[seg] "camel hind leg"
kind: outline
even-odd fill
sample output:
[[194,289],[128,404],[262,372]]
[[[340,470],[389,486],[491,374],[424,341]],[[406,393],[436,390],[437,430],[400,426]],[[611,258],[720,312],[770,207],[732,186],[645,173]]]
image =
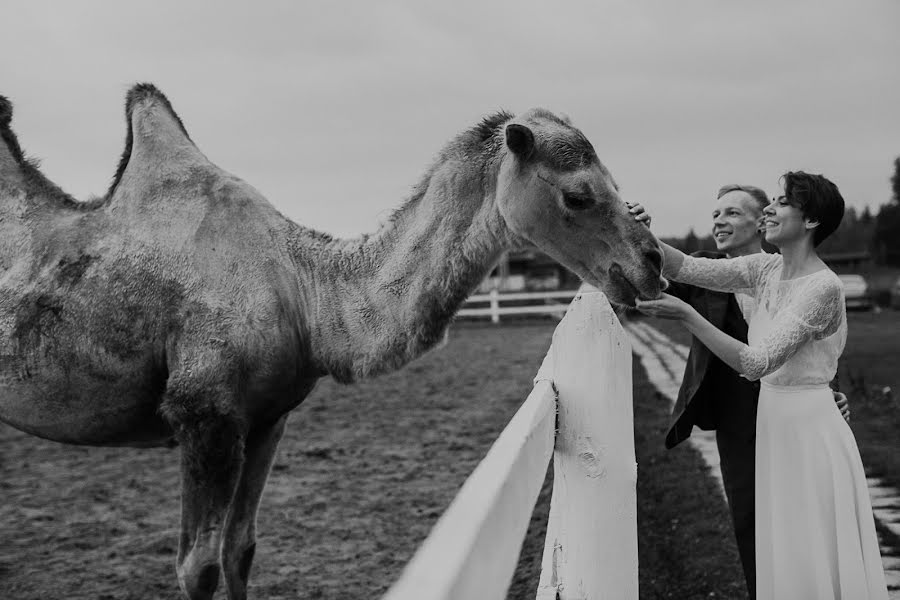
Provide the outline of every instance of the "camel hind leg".
[[256,520],[258,507],[277,448],[284,431],[287,414],[272,424],[249,433],[245,446],[244,465],[225,528],[225,537],[222,547],[222,567],[229,600],[245,600],[248,579],[256,546]]
[[181,531],[176,567],[179,583],[186,596],[192,600],[211,600],[218,585],[221,571],[220,552],[226,519],[241,475],[245,434],[243,424],[227,408],[228,392],[184,391],[194,385],[180,386],[176,384],[169,387],[163,412],[174,428],[182,452],[181,469],[182,474]]

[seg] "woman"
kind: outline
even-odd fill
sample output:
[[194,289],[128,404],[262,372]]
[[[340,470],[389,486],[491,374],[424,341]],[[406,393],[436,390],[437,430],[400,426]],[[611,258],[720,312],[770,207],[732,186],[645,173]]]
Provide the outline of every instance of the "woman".
[[[689,257],[664,243],[665,275],[674,280],[725,292],[743,292],[754,296],[756,306],[749,322],[748,345],[735,340],[706,321],[689,305],[665,293],[658,300],[638,301],[636,306],[646,314],[678,320],[724,362],[750,380],[761,379],[757,419],[756,466],[756,586],[758,599],[840,599],[848,600],[887,599],[887,591],[864,471],[855,439],[836,406],[828,385],[835,375],[838,359],[846,343],[847,325],[842,283],[816,253],[816,247],[838,227],[844,212],[844,202],[836,186],[823,176],[791,171],[783,176],[784,193],[764,210],[766,240],[780,249],[781,254],[761,254],[718,260]],[[642,208],[635,205],[636,219],[648,220]]]

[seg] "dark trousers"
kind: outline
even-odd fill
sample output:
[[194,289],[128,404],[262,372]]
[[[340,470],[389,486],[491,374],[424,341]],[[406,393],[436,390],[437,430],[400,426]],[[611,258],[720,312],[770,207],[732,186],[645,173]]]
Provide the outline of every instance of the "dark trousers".
[[732,516],[735,536],[750,597],[755,599],[755,436],[755,422],[748,428],[745,422],[743,427],[736,430],[719,429],[716,436],[724,487]]

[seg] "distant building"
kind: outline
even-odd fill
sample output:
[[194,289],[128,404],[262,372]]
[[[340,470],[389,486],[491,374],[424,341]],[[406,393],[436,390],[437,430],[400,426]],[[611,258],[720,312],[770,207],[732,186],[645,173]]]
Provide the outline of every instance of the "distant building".
[[857,272],[864,268],[871,266],[874,259],[869,252],[862,251],[860,252],[847,252],[826,254],[821,256],[822,259],[829,267],[838,272]]
[[526,249],[506,253],[497,266],[478,288],[478,292],[483,293],[496,289],[502,292],[531,291],[546,291],[572,289],[577,289],[581,283],[579,278],[557,262],[537,249]]

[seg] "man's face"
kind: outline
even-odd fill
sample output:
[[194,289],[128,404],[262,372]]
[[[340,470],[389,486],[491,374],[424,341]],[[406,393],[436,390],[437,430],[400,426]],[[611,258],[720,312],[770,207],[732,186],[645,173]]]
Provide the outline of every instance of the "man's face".
[[759,229],[762,212],[755,201],[747,192],[735,190],[725,194],[719,199],[713,212],[713,226],[712,233],[719,251],[728,252],[753,244],[760,239]]

